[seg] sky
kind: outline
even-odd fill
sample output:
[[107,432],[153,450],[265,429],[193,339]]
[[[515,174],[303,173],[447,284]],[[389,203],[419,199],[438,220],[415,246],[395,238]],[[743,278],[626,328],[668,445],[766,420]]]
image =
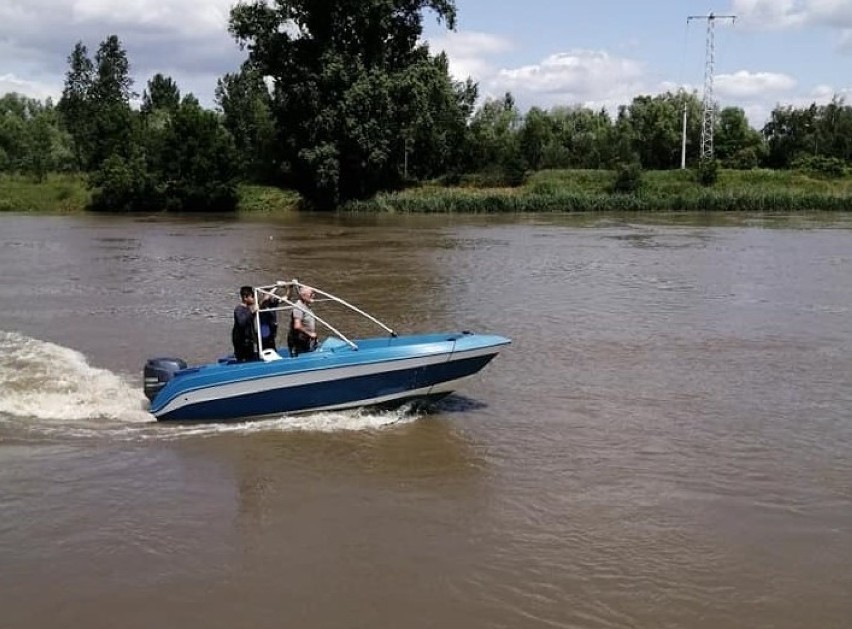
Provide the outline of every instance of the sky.
[[[482,99],[512,93],[522,112],[530,107],[583,106],[607,109],[611,114],[638,95],[654,95],[682,87],[703,96],[707,19],[688,20],[688,16],[734,15],[736,20],[716,18],[714,95],[720,106],[743,107],[752,125],[760,128],[777,105],[803,106],[827,103],[836,95],[852,101],[852,0],[633,0],[456,0],[457,18],[456,31],[447,31],[428,10],[424,17],[425,37],[434,52],[443,50],[449,55],[451,74],[460,80],[470,77],[479,84]],[[41,99],[61,95],[68,56],[77,41],[82,41],[92,54],[109,34],[117,34],[127,51],[138,93],[157,71],[174,78],[183,93],[191,92],[211,108],[217,79],[238,69],[246,55],[227,32],[228,13],[235,0],[0,0],[0,94],[13,91]]]

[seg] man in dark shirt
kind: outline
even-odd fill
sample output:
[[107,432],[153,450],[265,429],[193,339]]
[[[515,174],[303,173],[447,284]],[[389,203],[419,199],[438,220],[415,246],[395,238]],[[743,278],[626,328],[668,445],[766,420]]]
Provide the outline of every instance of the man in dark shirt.
[[255,360],[259,358],[257,346],[257,340],[255,324],[255,314],[258,308],[255,300],[254,291],[251,286],[241,286],[240,291],[241,303],[236,306],[234,312],[234,324],[232,330],[232,340],[235,359],[240,362]]
[[269,296],[261,301],[259,317],[262,349],[270,349],[277,350],[276,343],[276,339],[278,326],[277,311],[271,309],[276,307],[280,301],[277,297]]

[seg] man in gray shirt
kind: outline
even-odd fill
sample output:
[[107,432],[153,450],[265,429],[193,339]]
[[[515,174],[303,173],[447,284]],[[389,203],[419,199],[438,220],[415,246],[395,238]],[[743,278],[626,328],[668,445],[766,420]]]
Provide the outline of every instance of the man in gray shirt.
[[299,291],[299,298],[296,302],[291,314],[291,321],[288,336],[288,347],[292,356],[296,356],[302,353],[313,351],[316,347],[317,341],[317,334],[315,330],[315,318],[310,308],[314,300],[314,290],[307,286],[300,286]]

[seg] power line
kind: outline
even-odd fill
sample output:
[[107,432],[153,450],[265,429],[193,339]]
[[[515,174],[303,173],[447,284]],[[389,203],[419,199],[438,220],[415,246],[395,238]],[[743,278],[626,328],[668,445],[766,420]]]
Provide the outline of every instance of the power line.
[[688,16],[687,24],[693,20],[707,20],[705,63],[702,130],[701,137],[701,161],[713,159],[713,138],[715,123],[715,116],[716,106],[713,95],[715,63],[715,26],[716,20],[729,20],[733,22],[737,19],[735,15],[716,15],[712,12],[705,16]]

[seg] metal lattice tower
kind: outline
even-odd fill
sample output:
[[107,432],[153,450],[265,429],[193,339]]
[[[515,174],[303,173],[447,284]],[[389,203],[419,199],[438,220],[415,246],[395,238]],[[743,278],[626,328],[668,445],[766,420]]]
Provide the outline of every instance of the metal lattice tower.
[[731,15],[716,15],[712,12],[706,16],[691,16],[687,17],[687,23],[693,20],[707,20],[705,63],[702,130],[701,135],[701,160],[711,160],[713,156],[713,140],[716,106],[713,95],[715,63],[715,21],[721,19],[729,19],[734,22],[737,16]]

